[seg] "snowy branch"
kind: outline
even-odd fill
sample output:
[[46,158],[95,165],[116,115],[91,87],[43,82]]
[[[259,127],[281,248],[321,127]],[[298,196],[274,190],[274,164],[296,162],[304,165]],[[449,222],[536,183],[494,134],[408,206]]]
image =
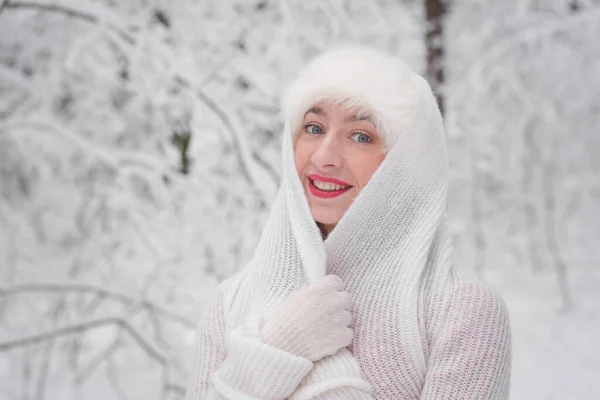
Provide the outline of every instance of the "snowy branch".
[[16,137],[20,130],[32,129],[37,134],[44,131],[51,131],[60,135],[87,152],[110,168],[121,171],[126,168],[132,165],[138,165],[151,170],[158,172],[163,176],[168,176],[172,181],[176,179],[162,160],[143,153],[108,148],[87,139],[83,136],[71,131],[66,127],[52,121],[45,121],[40,117],[34,122],[27,120],[13,120],[8,123],[0,124],[0,129]]
[[32,2],[22,1],[13,1],[9,3],[8,0],[4,2],[6,8],[19,9],[34,9],[42,11],[56,12],[61,13],[67,15],[71,17],[82,19],[91,22],[96,22],[97,20],[94,16],[77,10],[68,8],[57,4],[49,4]]
[[[194,89],[197,96],[219,119],[223,124],[230,137],[230,141],[234,149],[240,170],[244,178],[250,186],[252,190],[262,201],[266,201],[266,196],[261,192],[261,188],[257,183],[257,179],[253,176],[250,156],[243,145],[243,139],[241,139],[231,120],[225,111],[220,108],[217,103],[210,98],[201,88],[194,85]],[[182,75],[178,75],[176,78],[180,83],[187,87],[192,86],[191,82]]]
[[[111,326],[116,326],[124,330],[139,346],[148,356],[163,366],[163,368],[168,369],[168,359],[163,355],[132,326],[122,318],[113,317],[111,318],[103,318],[80,323],[33,335],[11,340],[0,342],[0,352],[8,351],[16,348],[35,344],[51,340],[73,334],[82,333],[91,330]],[[182,386],[169,382],[165,382],[162,387],[166,391],[174,391],[180,393],[186,391]],[[110,350],[105,354],[110,354]]]
[[71,292],[86,293],[91,293],[131,306],[138,306],[179,324],[186,328],[195,329],[196,325],[195,323],[179,315],[173,313],[159,306],[153,304],[145,300],[139,301],[132,297],[120,293],[97,287],[92,285],[80,283],[33,283],[29,284],[21,284],[10,287],[0,287],[0,296],[6,296],[15,295],[23,293],[38,293],[42,292],[59,293]]
[[117,336],[113,342],[91,360],[82,370],[78,372],[75,378],[76,382],[79,384],[83,382],[90,377],[97,368],[110,356],[117,350],[119,343],[119,337]]
[[508,52],[524,43],[529,43],[544,37],[552,35],[558,32],[567,31],[579,28],[584,25],[591,23],[600,23],[600,6],[597,9],[583,13],[574,14],[568,17],[549,23],[545,23],[541,26],[536,26],[524,32],[522,31],[509,38],[505,39],[495,46],[479,55],[476,62],[466,71],[468,77],[474,77],[476,82],[478,82],[484,79],[482,75],[484,70],[495,63]]
[[26,346],[69,335],[108,326],[117,326],[125,330],[138,345],[152,358],[163,365],[167,365],[167,359],[156,349],[135,329],[124,319],[115,317],[103,318],[86,322],[79,323],[49,331],[21,338],[0,342],[0,352],[11,350],[15,348]]
[[92,3],[85,1],[76,1],[61,0],[50,2],[20,1],[9,1],[2,4],[8,9],[33,9],[43,11],[60,13],[75,18],[81,19],[88,22],[106,24],[118,32],[121,37],[131,44],[135,39],[127,32],[126,25],[121,18],[107,9]]

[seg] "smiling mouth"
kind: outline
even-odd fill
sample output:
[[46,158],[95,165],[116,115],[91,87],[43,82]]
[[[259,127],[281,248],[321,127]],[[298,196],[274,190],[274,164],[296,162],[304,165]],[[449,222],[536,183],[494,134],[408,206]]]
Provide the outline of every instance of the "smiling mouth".
[[353,187],[350,185],[342,185],[332,182],[320,181],[320,180],[308,178],[309,184],[309,188],[312,194],[317,197],[324,198],[331,198],[336,197],[343,194]]

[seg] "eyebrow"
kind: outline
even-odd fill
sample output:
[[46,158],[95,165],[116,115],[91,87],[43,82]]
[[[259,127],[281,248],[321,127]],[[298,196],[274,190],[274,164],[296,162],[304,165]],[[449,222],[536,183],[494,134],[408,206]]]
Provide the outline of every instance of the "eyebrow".
[[[363,115],[359,116],[360,112],[358,113],[353,115],[347,118],[346,118],[344,122],[367,121],[373,123],[371,124],[375,125],[375,123],[372,117],[368,115]],[[327,114],[322,108],[318,107],[313,107],[305,113],[305,117],[308,113],[313,113],[320,116],[327,117]]]

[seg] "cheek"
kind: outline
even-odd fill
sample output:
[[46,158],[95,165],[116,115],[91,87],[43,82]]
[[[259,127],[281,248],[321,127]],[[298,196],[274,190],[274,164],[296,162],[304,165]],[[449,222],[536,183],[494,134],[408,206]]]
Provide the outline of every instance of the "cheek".
[[385,157],[385,155],[378,152],[373,152],[375,153],[363,154],[353,158],[351,170],[357,182],[359,189],[361,189],[365,187],[373,174],[381,164]]
[[296,169],[299,175],[303,170],[307,167],[310,162],[312,151],[310,146],[302,140],[297,140],[294,152],[294,157]]

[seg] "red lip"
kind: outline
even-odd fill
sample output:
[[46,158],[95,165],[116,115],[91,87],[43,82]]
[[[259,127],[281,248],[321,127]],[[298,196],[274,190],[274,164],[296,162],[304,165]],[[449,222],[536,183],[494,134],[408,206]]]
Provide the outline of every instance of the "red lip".
[[350,186],[348,183],[331,178],[327,178],[314,174],[310,174],[312,175],[308,175],[309,181],[309,188],[312,194],[317,197],[324,198],[333,198],[341,195],[351,189],[351,187],[345,189],[332,191],[324,191],[318,188],[314,185],[313,180],[317,180],[325,182],[329,182],[334,183],[339,185]]
[[323,177],[317,174],[312,174],[308,175],[308,178],[314,181],[315,180],[333,183],[344,186],[351,186],[349,183],[332,178]]

